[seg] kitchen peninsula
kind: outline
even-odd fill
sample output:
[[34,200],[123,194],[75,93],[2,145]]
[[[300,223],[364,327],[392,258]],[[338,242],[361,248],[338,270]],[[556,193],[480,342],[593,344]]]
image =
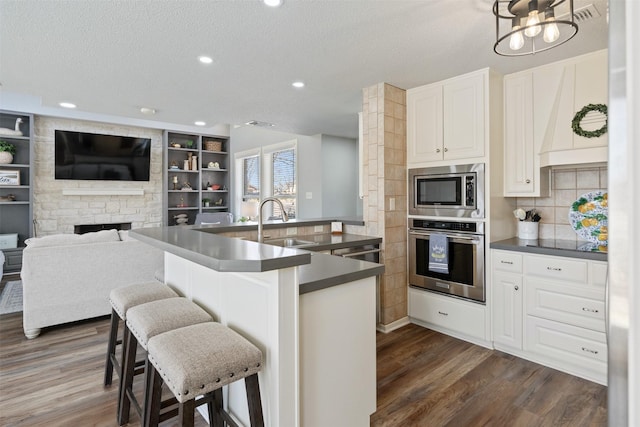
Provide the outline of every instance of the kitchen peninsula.
[[[198,227],[175,227],[140,228],[129,232],[131,236],[165,251],[165,283],[203,307],[218,321],[243,335],[263,351],[264,368],[259,376],[266,426],[310,426],[335,425],[336,419],[348,426],[369,426],[369,417],[376,409],[376,276],[384,272],[382,265],[298,249],[275,246],[200,231]],[[231,384],[225,403],[233,415],[246,425],[248,420],[244,384]]]

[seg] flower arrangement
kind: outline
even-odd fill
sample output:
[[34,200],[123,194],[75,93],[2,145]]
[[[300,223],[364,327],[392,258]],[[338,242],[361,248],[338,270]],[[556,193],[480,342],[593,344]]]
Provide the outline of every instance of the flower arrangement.
[[523,208],[519,208],[513,211],[514,216],[520,221],[534,222],[538,222],[541,220],[541,216],[539,215],[535,209],[533,209],[526,211]]

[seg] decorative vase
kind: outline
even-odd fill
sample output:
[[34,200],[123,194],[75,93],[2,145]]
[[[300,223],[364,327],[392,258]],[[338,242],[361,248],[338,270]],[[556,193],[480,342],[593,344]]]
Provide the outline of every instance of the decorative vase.
[[526,240],[537,240],[538,238],[539,222],[523,221],[518,221],[518,238]]
[[13,155],[7,151],[0,151],[0,164],[9,164],[13,162]]

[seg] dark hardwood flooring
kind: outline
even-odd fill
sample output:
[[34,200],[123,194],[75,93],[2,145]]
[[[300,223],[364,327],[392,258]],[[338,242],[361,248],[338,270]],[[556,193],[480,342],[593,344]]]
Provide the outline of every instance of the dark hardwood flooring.
[[[388,334],[378,334],[378,392],[377,412],[370,418],[372,426],[590,426],[606,426],[606,387],[559,372],[497,351],[493,351],[414,325],[409,325]],[[22,313],[0,315],[0,426],[116,426],[115,416],[117,387],[103,388],[102,381],[109,319],[102,318],[46,329],[41,336],[33,340],[27,340],[22,333]],[[132,412],[130,426],[140,426],[136,414]],[[195,422],[198,427],[208,424],[198,415]],[[17,275],[3,278],[0,290],[8,280],[17,280]],[[338,419],[335,426],[316,426],[321,427],[341,427]],[[163,426],[176,425],[169,420]]]

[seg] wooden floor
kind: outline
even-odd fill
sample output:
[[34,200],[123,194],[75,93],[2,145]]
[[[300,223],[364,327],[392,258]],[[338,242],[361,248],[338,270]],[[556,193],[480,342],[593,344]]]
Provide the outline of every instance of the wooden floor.
[[[602,386],[499,352],[486,349],[410,324],[389,334],[378,334],[378,410],[371,418],[371,426],[606,426],[606,388]],[[22,313],[0,315],[0,426],[115,426],[116,396],[117,387],[103,388],[102,381],[109,319],[104,318],[47,329],[35,340],[27,340],[22,333]],[[136,415],[132,414],[131,426],[139,426]],[[197,426],[207,425],[204,419],[197,417]],[[341,427],[337,421],[334,426],[316,427]],[[175,425],[168,421],[165,426]]]

